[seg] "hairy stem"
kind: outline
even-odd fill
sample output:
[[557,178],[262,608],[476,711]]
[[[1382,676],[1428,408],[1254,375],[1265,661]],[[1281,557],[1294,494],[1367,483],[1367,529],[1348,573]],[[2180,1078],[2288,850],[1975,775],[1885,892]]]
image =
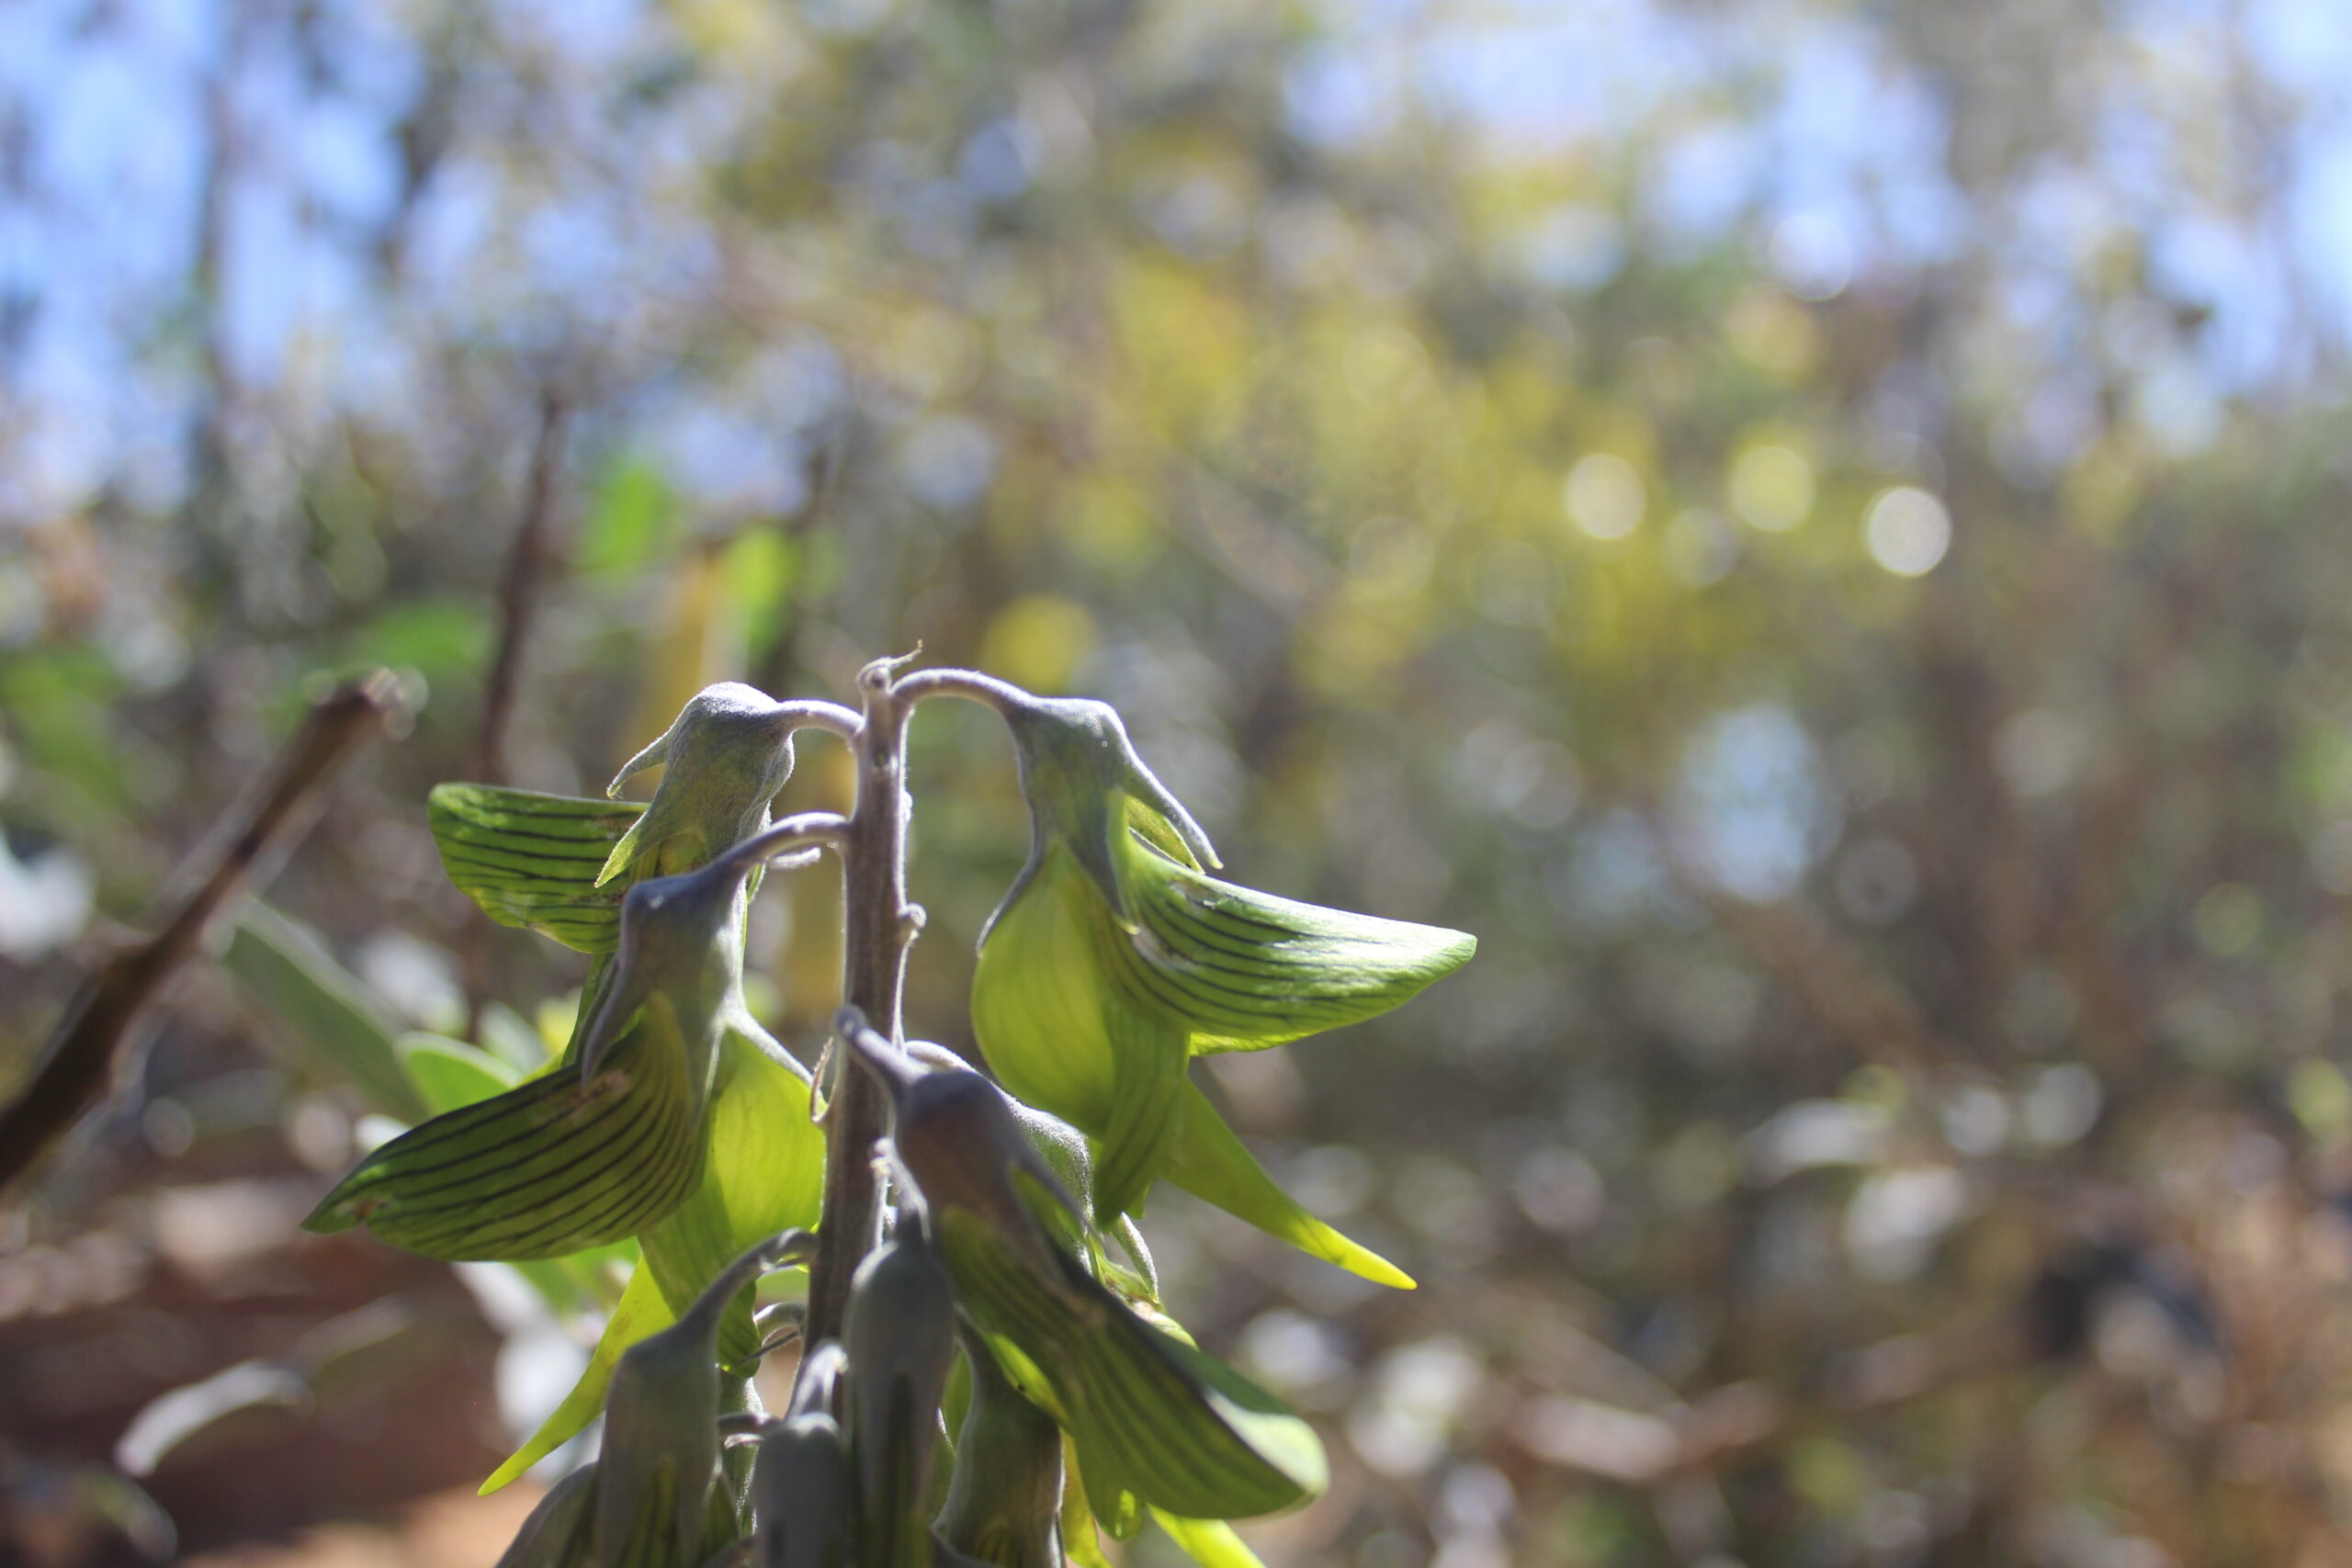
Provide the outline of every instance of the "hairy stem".
[[[841,835],[845,901],[844,998],[896,1044],[903,1039],[900,1002],[906,951],[920,925],[920,915],[906,901],[904,867],[907,813],[903,746],[908,709],[890,686],[895,660],[868,665],[859,677],[865,714],[854,741],[857,767],[854,807]],[[850,1069],[838,1074],[829,1113],[826,1181],[816,1257],[811,1262],[805,1343],[812,1347],[840,1337],[854,1270],[876,1239],[880,1200],[873,1161],[875,1145],[885,1130],[885,1102],[868,1074]]]

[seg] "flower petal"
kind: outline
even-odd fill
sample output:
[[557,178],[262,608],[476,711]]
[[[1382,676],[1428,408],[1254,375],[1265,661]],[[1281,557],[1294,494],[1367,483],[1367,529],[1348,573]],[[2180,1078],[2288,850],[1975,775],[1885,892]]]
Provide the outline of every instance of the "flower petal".
[[1306,1211],[1273,1181],[1199,1089],[1188,1080],[1184,1083],[1183,1118],[1163,1174],[1177,1185],[1296,1247],[1375,1282],[1401,1289],[1415,1289],[1413,1279]]
[[1476,939],[1458,931],[1347,912],[1269,895],[1208,876],[1130,837],[1122,867],[1139,921],[1117,970],[1139,1005],[1159,1010],[1191,1030],[1193,1054],[1262,1048],[1379,1015],[1462,966],[1475,953]]
[[600,888],[599,871],[645,810],[635,803],[581,799],[454,782],[438,785],[428,794],[428,820],[445,868],[453,882],[500,924],[534,930],[578,951],[594,954],[611,952],[616,941],[620,888]]
[[940,1244],[965,1304],[1012,1379],[1026,1387],[1040,1382],[1084,1459],[1090,1489],[1129,1490],[1144,1502],[1189,1517],[1246,1517],[1289,1508],[1319,1493],[1329,1479],[1321,1447],[1310,1428],[1269,1394],[1220,1362],[1149,1325],[1063,1254],[1060,1280],[1043,1279],[972,1211],[954,1208],[939,1217]]
[[476,1104],[432,1119],[372,1152],[303,1222],[310,1230],[331,1233],[363,1224],[385,1242],[442,1260],[552,1258],[620,1239],[653,1223],[685,1198],[700,1173],[705,1141],[695,1102],[683,1074],[684,1055],[650,1016],[616,1048],[604,1070],[588,1078],[560,1069]]

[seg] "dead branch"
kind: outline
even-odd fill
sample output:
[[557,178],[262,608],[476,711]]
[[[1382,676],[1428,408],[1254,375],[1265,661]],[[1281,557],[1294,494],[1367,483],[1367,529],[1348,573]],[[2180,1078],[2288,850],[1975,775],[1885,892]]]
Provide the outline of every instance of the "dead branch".
[[156,934],[107,960],[87,982],[51,1037],[30,1079],[0,1116],[0,1190],[33,1166],[97,1099],[114,1064],[186,963],[199,950],[208,926],[248,885],[274,869],[275,859],[314,820],[325,784],[363,744],[383,734],[404,710],[389,671],[380,671],[333,692],[313,706],[303,726],[284,749],[256,799]]

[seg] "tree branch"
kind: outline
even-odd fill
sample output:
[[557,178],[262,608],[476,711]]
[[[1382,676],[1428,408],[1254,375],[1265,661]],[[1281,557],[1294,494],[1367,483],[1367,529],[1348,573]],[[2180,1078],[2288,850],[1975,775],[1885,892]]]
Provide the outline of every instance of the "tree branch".
[[324,785],[363,744],[383,734],[403,709],[389,672],[379,671],[334,692],[313,706],[303,727],[282,751],[258,799],[184,899],[153,936],[106,962],[88,981],[55,1032],[29,1081],[0,1115],[0,1190],[28,1170],[97,1099],[116,1058],[133,1039],[169,983],[200,947],[208,925],[249,884],[274,870],[274,861],[315,818]]

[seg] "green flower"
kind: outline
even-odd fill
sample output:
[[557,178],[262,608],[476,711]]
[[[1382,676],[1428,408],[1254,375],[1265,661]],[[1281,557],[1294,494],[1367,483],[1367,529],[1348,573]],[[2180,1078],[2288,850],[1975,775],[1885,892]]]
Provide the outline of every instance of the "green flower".
[[1094,1212],[1103,1218],[1135,1209],[1161,1175],[1303,1249],[1383,1283],[1410,1286],[1403,1273],[1308,1214],[1276,1188],[1185,1074],[1193,1055],[1269,1047],[1385,1012],[1469,960],[1476,941],[1460,932],[1338,911],[1260,893],[1207,874],[1215,862],[1203,834],[1136,757],[1113,710],[1098,703],[1040,700],[1010,715],[1034,822],[1030,858],[982,938],[972,998],[975,1034],[989,1066],[1012,1094],[1079,1126],[1096,1142]]
[[875,1033],[846,1021],[841,1034],[892,1096],[892,1153],[921,1202],[929,1233],[955,1283],[957,1300],[1004,1377],[1072,1437],[1097,1512],[1133,1514],[1127,1497],[1185,1517],[1223,1518],[1270,1513],[1297,1506],[1321,1492],[1329,1478],[1322,1449],[1313,1431],[1264,1390],[1148,1319],[1091,1271],[1086,1215],[1040,1156],[1001,1089],[970,1070],[923,1071]]
[[[821,1194],[823,1136],[810,1123],[808,1075],[751,1020],[741,997],[742,924],[762,865],[719,863],[767,824],[770,802],[791,773],[793,728],[827,719],[810,705],[775,704],[747,685],[708,687],[614,783],[659,761],[666,770],[650,805],[561,797],[469,784],[442,784],[429,797],[432,829],[451,879],[497,921],[538,931],[596,958],[561,1066],[505,1093],[424,1124],[377,1151],[329,1196],[311,1223],[323,1230],[362,1223],[390,1242],[440,1258],[552,1258],[612,1237],[637,1236],[643,1257],[574,1391],[484,1488],[502,1486],[595,1418],[623,1352],[669,1323],[752,1238],[816,1223]],[[739,1360],[757,1345],[746,1310],[722,1323],[722,1350]]]
[[741,1002],[741,954],[745,869],[721,863],[702,871],[639,883],[624,898],[613,982],[580,1033],[578,1060],[471,1106],[431,1119],[375,1150],[322,1200],[304,1225],[322,1233],[361,1224],[406,1251],[447,1259],[550,1259],[647,1230],[678,1205],[699,1180],[707,1153],[709,1104],[725,1041],[731,1034],[773,1046]]
[[806,1245],[806,1234],[763,1240],[723,1269],[673,1325],[638,1343],[622,1358],[613,1382],[604,1446],[600,1458],[568,1476],[540,1502],[500,1562],[503,1568],[697,1568],[741,1533],[733,1497],[720,1482],[718,1418],[721,1393],[717,1341],[723,1318],[758,1278]]

